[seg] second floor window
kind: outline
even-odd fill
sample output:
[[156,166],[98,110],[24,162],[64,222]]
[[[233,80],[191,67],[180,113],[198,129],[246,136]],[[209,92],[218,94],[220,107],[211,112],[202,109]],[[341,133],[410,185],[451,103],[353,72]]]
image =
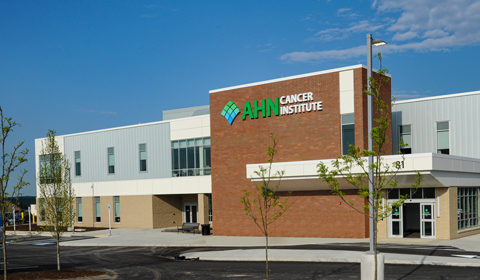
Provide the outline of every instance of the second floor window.
[[354,118],[354,114],[350,114],[346,115],[342,115],[341,117],[342,126],[342,155],[347,155],[350,149],[350,145],[355,145],[355,139]]
[[187,176],[211,175],[211,154],[210,137],[201,138],[172,141],[172,177]]
[[111,147],[107,149],[108,155],[108,173],[110,174],[114,174],[115,172],[115,162],[114,153],[114,149],[115,148]]
[[402,154],[411,154],[412,152],[412,144],[411,129],[411,125],[401,125],[400,128],[400,135],[401,143],[403,143],[403,145],[400,145],[400,150]]
[[81,176],[81,162],[80,151],[76,151],[74,152],[75,158],[75,175],[77,176]]
[[140,163],[139,161],[140,167],[140,171],[147,171],[147,163],[146,148],[146,144],[140,144],[139,147],[139,153]]
[[443,122],[437,122],[436,126],[437,130],[437,153],[444,154],[450,154],[449,149],[449,123],[450,122],[447,121]]

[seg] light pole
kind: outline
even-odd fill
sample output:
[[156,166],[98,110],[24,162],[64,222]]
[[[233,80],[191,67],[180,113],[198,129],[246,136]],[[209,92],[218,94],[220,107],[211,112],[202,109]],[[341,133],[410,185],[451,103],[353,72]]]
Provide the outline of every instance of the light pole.
[[[374,212],[373,205],[373,195],[374,187],[373,183],[374,177],[373,170],[371,167],[374,159],[373,154],[368,157],[369,175],[369,201],[370,205],[369,209],[370,221],[369,233],[370,237],[370,250],[366,253],[373,254],[374,252],[374,234],[376,234],[374,230],[374,223],[373,216]],[[370,79],[372,76],[372,45],[378,46],[382,46],[388,44],[384,41],[379,39],[373,39],[371,34],[367,34],[367,89],[370,93],[371,88],[370,83]],[[373,140],[371,136],[373,125],[373,97],[369,94],[367,98],[368,110],[368,150],[373,151]]]

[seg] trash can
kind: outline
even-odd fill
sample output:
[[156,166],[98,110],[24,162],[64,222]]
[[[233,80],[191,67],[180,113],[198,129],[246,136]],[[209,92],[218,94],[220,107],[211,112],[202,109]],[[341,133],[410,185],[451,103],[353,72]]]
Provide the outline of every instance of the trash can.
[[210,224],[202,224],[202,233],[203,237],[205,235],[210,235]]

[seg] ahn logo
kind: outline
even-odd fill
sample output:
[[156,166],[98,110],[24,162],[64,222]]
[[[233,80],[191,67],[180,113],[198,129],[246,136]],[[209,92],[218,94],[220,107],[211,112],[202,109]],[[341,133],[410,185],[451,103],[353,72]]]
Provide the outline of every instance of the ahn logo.
[[225,105],[225,106],[221,113],[221,115],[225,117],[228,122],[229,122],[231,126],[233,122],[237,116],[240,112],[240,110],[236,104],[234,102],[230,101]]

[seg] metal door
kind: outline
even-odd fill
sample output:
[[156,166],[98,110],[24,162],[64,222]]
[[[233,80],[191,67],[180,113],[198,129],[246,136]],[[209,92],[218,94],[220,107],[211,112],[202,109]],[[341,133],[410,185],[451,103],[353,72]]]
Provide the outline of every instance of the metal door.
[[435,238],[435,218],[434,209],[435,211],[434,203],[421,203],[420,205],[421,209],[420,214],[420,220],[421,238]]
[[392,215],[390,216],[389,231],[389,237],[394,237],[403,238],[403,206],[395,207],[390,206],[392,209]]

